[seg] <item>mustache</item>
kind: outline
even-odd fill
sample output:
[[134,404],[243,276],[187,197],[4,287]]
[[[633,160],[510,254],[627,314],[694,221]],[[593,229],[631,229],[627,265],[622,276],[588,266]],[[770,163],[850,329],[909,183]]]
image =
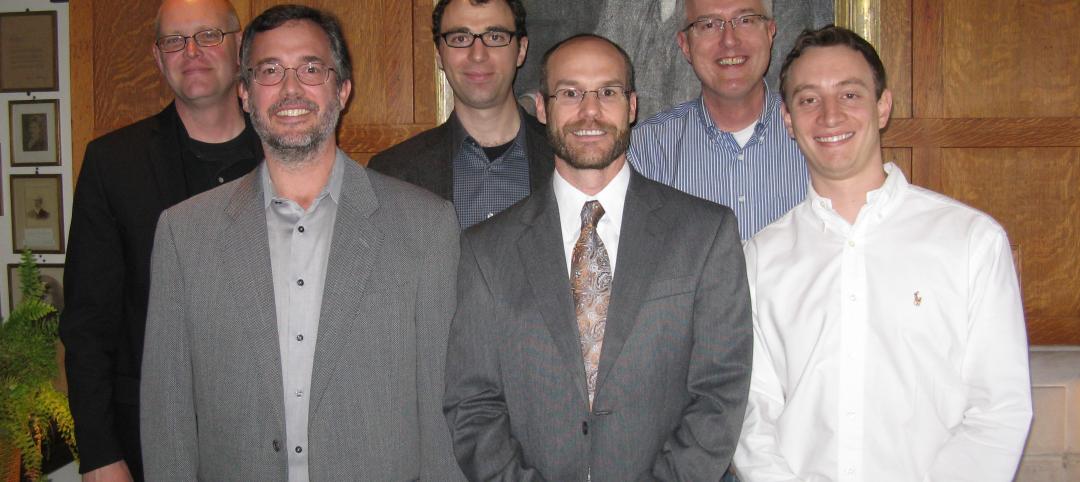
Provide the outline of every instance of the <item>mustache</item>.
[[295,109],[299,108],[308,110],[314,112],[318,112],[319,108],[317,104],[311,100],[299,98],[294,98],[290,99],[283,99],[276,102],[269,106],[267,110],[268,115],[272,115],[276,111],[287,109]]
[[602,130],[607,133],[617,133],[619,129],[613,124],[592,120],[583,120],[570,123],[563,127],[563,132],[567,133],[571,133],[578,130]]

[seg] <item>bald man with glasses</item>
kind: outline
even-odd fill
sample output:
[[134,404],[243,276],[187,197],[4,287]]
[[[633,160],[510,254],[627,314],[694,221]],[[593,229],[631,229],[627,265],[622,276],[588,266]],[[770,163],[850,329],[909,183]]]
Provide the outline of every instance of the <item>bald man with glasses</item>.
[[240,24],[234,9],[226,0],[165,0],[157,13],[154,42],[147,42],[160,73],[174,94],[174,101],[159,113],[94,140],[87,147],[75,192],[64,283],[66,305],[61,315],[60,332],[66,351],[66,370],[80,456],[80,470],[85,481],[122,481],[143,479],[139,431],[139,385],[150,274],[150,258],[155,226],[161,211],[178,202],[249,172],[263,156],[256,134],[240,108],[236,92]]

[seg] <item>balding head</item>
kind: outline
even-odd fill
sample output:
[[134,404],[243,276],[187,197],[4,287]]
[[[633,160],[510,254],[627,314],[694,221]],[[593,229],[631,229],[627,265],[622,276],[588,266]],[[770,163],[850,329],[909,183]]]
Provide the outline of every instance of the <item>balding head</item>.
[[240,30],[241,26],[236,10],[228,0],[163,0],[158,10],[154,25],[155,39],[171,33],[161,31],[162,21],[163,16],[172,16],[180,13],[189,14],[205,14],[210,17],[223,19],[220,28],[227,31]]

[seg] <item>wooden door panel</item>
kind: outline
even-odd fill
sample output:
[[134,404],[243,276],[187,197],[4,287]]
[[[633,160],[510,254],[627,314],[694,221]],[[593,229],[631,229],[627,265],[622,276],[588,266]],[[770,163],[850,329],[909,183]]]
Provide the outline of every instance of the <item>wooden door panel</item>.
[[1080,117],[1080,84],[1076,75],[1080,70],[1080,2],[1073,0],[981,0],[972,2],[945,1],[943,49],[945,117]]
[[[122,7],[123,15],[118,14],[119,7],[111,2],[97,0],[92,3],[93,27],[93,112],[94,138],[134,122],[157,112],[172,99],[172,92],[162,79],[152,57],[153,42],[155,38],[154,23],[158,6],[157,2],[130,2]],[[73,92],[78,87],[73,85]]]
[[1017,253],[1030,339],[1034,343],[1061,343],[1080,344],[1080,292],[1077,288],[1080,259],[1080,188],[1080,148],[942,148],[941,159],[942,192],[990,214],[1004,226]]

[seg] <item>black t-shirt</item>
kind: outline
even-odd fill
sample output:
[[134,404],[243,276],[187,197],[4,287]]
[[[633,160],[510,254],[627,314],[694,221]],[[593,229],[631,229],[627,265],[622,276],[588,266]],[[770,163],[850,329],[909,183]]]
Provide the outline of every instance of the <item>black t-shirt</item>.
[[246,127],[237,137],[222,143],[206,143],[190,138],[185,128],[180,124],[179,132],[187,194],[189,197],[240,177],[249,172],[262,160],[261,142],[245,115]]

